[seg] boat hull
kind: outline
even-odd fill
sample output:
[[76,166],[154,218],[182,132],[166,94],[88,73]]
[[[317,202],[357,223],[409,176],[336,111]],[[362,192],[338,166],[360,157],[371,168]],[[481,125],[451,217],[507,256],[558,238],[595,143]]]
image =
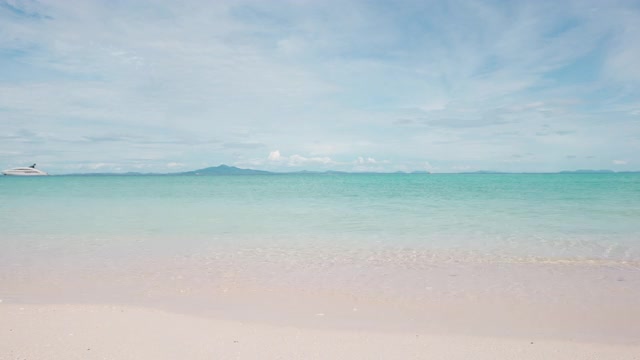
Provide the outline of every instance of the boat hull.
[[42,171],[37,170],[32,172],[18,171],[8,170],[4,170],[6,171],[2,171],[2,174],[6,176],[47,176],[48,174]]

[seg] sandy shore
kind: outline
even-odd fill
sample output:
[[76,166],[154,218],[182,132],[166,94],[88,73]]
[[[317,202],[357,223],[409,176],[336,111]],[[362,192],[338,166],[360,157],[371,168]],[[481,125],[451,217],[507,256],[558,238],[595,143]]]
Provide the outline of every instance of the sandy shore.
[[0,359],[247,359],[511,359],[589,359],[640,360],[640,345],[619,345],[517,338],[478,337],[449,335],[445,336],[413,332],[381,332],[316,329],[258,324],[171,313],[155,309],[104,305],[25,305],[0,303]]
[[201,256],[112,261],[107,258],[89,265],[53,257],[35,258],[31,255],[0,264],[0,360],[11,359],[394,359],[591,359],[640,360],[640,272],[636,264],[623,263],[490,261],[474,258],[441,258],[410,250],[366,255],[337,252],[245,251],[220,249]]

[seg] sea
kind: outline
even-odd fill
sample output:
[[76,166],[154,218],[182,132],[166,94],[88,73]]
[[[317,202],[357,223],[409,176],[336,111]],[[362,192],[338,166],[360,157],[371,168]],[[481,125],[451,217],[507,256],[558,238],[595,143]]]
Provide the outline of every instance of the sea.
[[[211,311],[226,315],[243,304],[244,309],[259,309],[255,300],[271,298],[271,304],[287,303],[287,312],[296,307],[290,299],[348,299],[342,309],[362,309],[365,303],[411,303],[415,311],[396,323],[404,325],[424,315],[425,304],[455,303],[464,299],[491,304],[510,298],[509,304],[537,303],[536,307],[519,313],[542,314],[550,307],[564,305],[562,312],[595,309],[626,319],[640,318],[640,311],[620,316],[619,309],[631,308],[640,301],[640,174],[298,174],[207,176],[88,176],[0,177],[0,299],[9,302],[59,302],[118,303],[167,306],[180,311]],[[610,333],[621,338],[640,335],[631,323],[624,334]],[[603,332],[599,322],[579,325]],[[278,314],[271,308],[260,314]]]
[[458,251],[495,258],[584,259],[636,261],[640,259],[640,174],[341,174],[337,175],[288,174],[280,175],[184,176],[84,176],[0,177],[0,257],[10,254],[55,251],[71,256],[148,255],[160,252],[191,254],[217,244],[268,247],[272,246],[358,248],[412,248],[439,251]]

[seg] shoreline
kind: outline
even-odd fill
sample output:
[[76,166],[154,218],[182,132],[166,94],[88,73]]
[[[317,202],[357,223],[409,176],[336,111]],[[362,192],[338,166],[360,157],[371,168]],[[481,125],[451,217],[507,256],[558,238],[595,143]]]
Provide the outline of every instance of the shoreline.
[[0,305],[29,304],[33,306],[93,306],[107,305],[155,309],[172,313],[235,322],[239,321],[282,327],[298,327],[327,331],[417,332],[427,334],[454,336],[482,336],[502,338],[533,338],[554,341],[576,341],[590,343],[640,345],[640,307],[640,272],[633,266],[616,266],[596,264],[465,263],[422,260],[398,261],[395,257],[359,258],[321,258],[307,263],[287,254],[256,263],[258,256],[235,253],[218,254],[216,258],[194,257],[175,259],[156,259],[146,263],[129,261],[86,267],[67,263],[67,267],[55,267],[61,262],[18,264],[0,271]]
[[54,305],[14,304],[0,303],[0,339],[0,353],[8,359],[22,358],[55,359],[173,359],[177,358],[200,359],[223,358],[252,359],[315,359],[338,358],[363,359],[375,358],[438,359],[587,359],[640,360],[640,344],[626,345],[551,340],[535,338],[518,338],[431,334],[422,332],[382,332],[367,330],[338,330],[285,326],[219,319],[174,313],[151,308],[107,305]]

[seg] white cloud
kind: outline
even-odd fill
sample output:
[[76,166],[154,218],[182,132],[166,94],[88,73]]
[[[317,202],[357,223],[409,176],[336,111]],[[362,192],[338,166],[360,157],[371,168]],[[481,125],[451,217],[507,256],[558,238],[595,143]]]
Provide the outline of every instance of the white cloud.
[[288,166],[301,166],[309,164],[317,164],[328,165],[334,162],[328,157],[306,157],[299,155],[295,154],[290,156],[288,162]]
[[613,160],[612,163],[616,165],[626,165],[629,163],[625,160]]
[[166,164],[167,168],[180,168],[186,166],[182,163],[174,162],[170,162]]
[[433,166],[429,161],[425,161],[424,164],[424,169],[427,171],[433,171],[438,169],[438,168]]
[[274,150],[269,153],[268,160],[271,161],[279,161],[283,160],[279,150]]
[[361,157],[358,157],[355,162],[355,163],[359,165],[368,164],[376,164],[379,162],[374,159],[375,158],[369,157],[365,158]]
[[290,156],[282,156],[279,150],[274,150],[269,153],[267,160],[272,163],[278,163],[283,164],[287,166],[294,166],[317,165],[325,165],[336,164],[330,157],[306,157],[298,154],[294,154]]

